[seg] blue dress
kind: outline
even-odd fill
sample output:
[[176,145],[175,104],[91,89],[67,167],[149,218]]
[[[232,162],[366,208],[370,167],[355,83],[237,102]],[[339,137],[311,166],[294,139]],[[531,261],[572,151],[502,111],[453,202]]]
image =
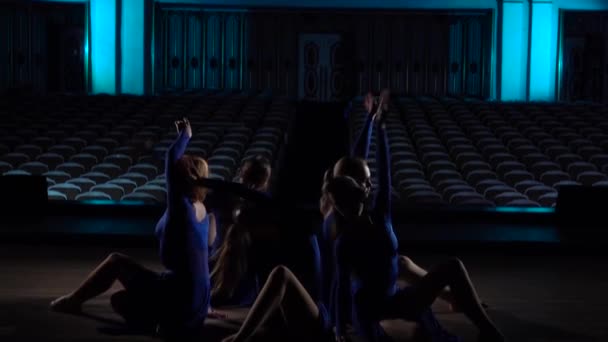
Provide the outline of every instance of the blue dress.
[[[336,223],[333,212],[323,219],[321,229],[317,235],[318,261],[318,268],[319,280],[318,278],[319,298],[317,304],[320,309],[323,324],[331,329],[335,321],[335,308],[333,307],[335,291],[334,267],[335,263],[333,250],[334,240],[332,236],[332,232]],[[370,144],[371,144],[373,116],[368,113],[366,121],[350,151],[350,156],[361,158],[365,160],[368,158]]]
[[391,191],[390,159],[385,128],[378,126],[379,156],[379,191],[374,197],[371,207],[367,214],[353,221],[349,221],[336,214],[336,222],[341,231],[334,243],[334,293],[332,306],[337,335],[344,336],[346,323],[351,320],[357,334],[371,341],[384,341],[389,339],[380,325],[382,319],[399,318],[418,321],[426,334],[433,342],[442,341],[457,341],[458,339],[443,330],[429,308],[421,309],[399,304],[406,303],[411,296],[411,288],[400,289],[397,285],[398,271],[398,242],[392,227],[391,212]]
[[177,162],[184,154],[189,138],[183,131],[168,150],[166,157],[167,201],[167,208],[156,227],[156,235],[160,243],[160,260],[167,270],[160,275],[161,303],[161,312],[160,323],[165,325],[167,329],[180,333],[187,333],[202,326],[207,314],[210,298],[210,293],[208,241],[209,219],[208,214],[200,223],[196,219],[196,213],[190,200],[175,183],[176,175],[175,167]]

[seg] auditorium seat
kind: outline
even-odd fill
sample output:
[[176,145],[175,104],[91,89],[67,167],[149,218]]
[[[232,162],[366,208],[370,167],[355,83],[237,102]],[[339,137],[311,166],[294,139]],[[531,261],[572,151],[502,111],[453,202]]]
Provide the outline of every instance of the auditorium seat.
[[124,178],[120,178],[116,179],[112,179],[110,180],[105,184],[113,184],[119,186],[123,189],[124,194],[128,194],[133,192],[137,186],[137,185],[134,181]]
[[111,196],[105,193],[101,192],[84,192],[86,193],[79,194],[75,199],[79,201],[88,200],[112,200]]
[[101,184],[106,182],[110,180],[111,178],[110,176],[104,173],[92,171],[81,175],[80,177],[82,178],[86,178],[92,180],[97,184]]
[[[117,176],[118,179],[127,179],[132,181],[138,185],[136,186],[140,186],[146,183],[148,180],[147,176],[144,174],[136,172],[128,172]],[[112,177],[115,178],[117,178],[116,177]]]
[[159,171],[157,167],[151,164],[143,163],[139,163],[130,167],[127,171],[129,172],[133,172],[142,174],[146,176],[148,180],[151,180],[155,178],[159,173]]
[[159,185],[149,184],[145,184],[145,185],[138,187],[134,190],[134,193],[145,193],[150,195],[154,197],[157,202],[161,202],[161,203],[166,201],[166,197],[167,195],[165,187]]
[[30,144],[23,144],[25,145],[20,145],[15,148],[13,152],[24,154],[28,156],[30,160],[31,160],[35,159],[38,155],[42,154],[43,150],[42,148],[36,145]]
[[17,167],[30,161],[31,159],[29,156],[23,153],[16,152],[12,152],[6,154],[1,157],[1,160],[12,165],[13,167]]
[[10,170],[3,173],[4,176],[12,176],[16,175],[21,176],[27,176],[31,175],[31,173],[27,171],[18,169],[16,170]]
[[586,186],[590,186],[594,184],[595,183],[602,181],[607,180],[608,178],[606,174],[595,171],[584,171],[586,172],[579,173],[576,178],[576,181]]
[[543,195],[538,198],[538,202],[541,206],[550,207],[554,207],[556,203],[558,195],[557,193],[548,193]]
[[77,153],[76,149],[74,147],[62,144],[58,144],[60,145],[54,145],[50,147],[49,148],[47,152],[51,152],[57,154],[61,156],[66,160],[70,158],[73,155]]
[[70,162],[74,162],[82,165],[87,171],[91,169],[98,162],[98,158],[94,155],[89,153],[79,153],[72,155],[69,159]]
[[13,166],[9,163],[4,161],[0,161],[0,174],[2,174],[9,171],[13,169]]
[[68,197],[64,194],[58,191],[52,190],[48,190],[47,193],[48,199],[53,201],[64,200],[68,200]]
[[104,183],[106,184],[102,184],[96,185],[91,188],[90,187],[90,192],[98,192],[106,194],[110,196],[110,199],[117,201],[121,199],[125,194],[125,190],[119,185],[110,183]]
[[37,156],[36,161],[40,162],[48,166],[48,168],[52,170],[54,169],[65,161],[64,157],[56,153],[51,152],[47,152]]
[[65,183],[69,184],[73,184],[79,187],[83,193],[84,192],[89,191],[92,187],[96,185],[95,181],[92,180],[87,178],[81,177],[77,177],[79,178],[73,178],[66,181]]
[[123,172],[119,166],[112,163],[105,163],[105,162],[93,166],[90,170],[93,172],[97,172],[102,173],[109,176],[111,178],[115,178],[117,177]]
[[45,164],[37,161],[32,161],[34,162],[28,162],[20,165],[18,169],[21,170],[26,171],[31,174],[34,175],[41,175],[49,171],[49,167]]
[[159,203],[156,198],[152,195],[147,193],[141,192],[135,192],[130,194],[126,195],[121,198],[121,201],[133,201],[142,202],[146,204],[157,204]]
[[81,164],[74,162],[66,162],[57,166],[56,169],[58,171],[62,171],[67,173],[72,177],[78,177],[84,173],[86,172],[86,168]]
[[82,191],[80,187],[74,184],[64,183],[60,184],[57,184],[48,188],[51,190],[57,191],[63,194],[67,197],[68,200],[75,200],[78,195],[81,194]]

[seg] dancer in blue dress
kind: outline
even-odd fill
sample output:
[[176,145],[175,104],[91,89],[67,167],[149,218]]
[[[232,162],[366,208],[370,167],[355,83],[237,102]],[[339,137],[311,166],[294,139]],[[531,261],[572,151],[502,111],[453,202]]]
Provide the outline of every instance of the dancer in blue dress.
[[452,341],[456,339],[445,332],[438,324],[430,312],[429,307],[446,286],[450,286],[453,298],[459,307],[480,330],[480,341],[504,341],[503,337],[484,311],[464,267],[460,261],[456,259],[440,264],[412,286],[400,290],[396,283],[399,271],[398,243],[392,228],[391,215],[391,193],[390,160],[384,121],[385,116],[381,114],[374,119],[378,122],[378,164],[380,168],[379,191],[372,203],[371,207],[365,208],[366,190],[350,177],[337,177],[330,181],[327,189],[333,202],[336,222],[335,229],[332,234],[335,239],[334,249],[335,275],[336,282],[333,300],[336,334],[338,340],[346,340],[346,325],[351,319],[357,334],[371,341],[380,341],[389,340],[379,323],[382,319],[401,318],[418,321],[429,338],[434,341]]
[[202,326],[208,311],[210,295],[208,256],[209,241],[208,237],[210,220],[203,202],[206,190],[192,182],[198,179],[208,177],[207,163],[201,158],[183,154],[192,135],[192,130],[188,120],[184,119],[176,122],[178,137],[168,150],[166,156],[167,208],[156,227],[156,235],[160,243],[160,259],[167,270],[159,274],[140,265],[127,256],[113,252],[100,264],[75,291],[59,298],[51,303],[51,308],[57,311],[70,312],[79,312],[83,303],[109,290],[117,279],[125,289],[114,294],[111,299],[113,308],[124,317],[127,322],[140,328],[152,329],[165,335],[185,337],[194,336]]
[[[327,192],[327,185],[332,178],[342,176],[348,176],[352,178],[364,189],[367,199],[371,198],[370,194],[372,189],[371,173],[366,161],[368,158],[372,135],[373,126],[372,124],[374,115],[388,112],[390,99],[390,89],[384,89],[377,101],[370,91],[364,99],[364,106],[368,114],[364,125],[352,148],[349,156],[341,158],[337,163],[326,171],[323,184],[320,205],[320,211],[324,218],[319,237],[319,244],[322,252],[323,268],[323,289],[324,297],[327,301],[331,290],[333,266],[334,262],[332,252],[333,240],[329,237],[335,223],[331,198]],[[410,284],[415,284],[429,272],[414,262],[411,258],[401,254],[398,258],[399,264],[399,278]],[[452,296],[447,286],[440,295],[441,300],[446,301],[451,311],[458,311],[457,307],[452,304]],[[486,303],[482,303],[483,307],[487,307]],[[366,199],[366,205],[370,204]]]
[[[217,233],[212,245],[211,263],[212,297],[212,307],[229,306],[247,307],[251,305],[257,296],[260,289],[261,261],[256,249],[261,248],[260,244],[253,245],[249,228],[241,223],[237,224],[234,219],[235,214],[246,206],[256,205],[248,202],[244,199],[220,187],[215,189],[213,193],[216,197],[218,205],[214,207],[217,219]],[[271,166],[269,161],[260,155],[243,161],[238,173],[237,182],[249,189],[269,195],[268,190],[271,173]]]

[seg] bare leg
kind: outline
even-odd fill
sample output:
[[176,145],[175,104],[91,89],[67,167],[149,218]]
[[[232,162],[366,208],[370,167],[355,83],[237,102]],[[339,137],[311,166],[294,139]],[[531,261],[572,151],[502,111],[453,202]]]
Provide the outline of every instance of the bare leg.
[[[399,277],[411,285],[418,283],[423,277],[427,275],[428,271],[424,269],[415,263],[408,257],[400,254],[399,259],[399,264],[400,268],[399,273]],[[459,311],[459,309],[454,306],[453,297],[449,287],[447,285],[439,295],[439,299],[440,298],[448,303],[451,311]],[[486,308],[488,307],[482,300],[482,307]]]
[[51,308],[56,311],[73,312],[78,312],[84,302],[101,294],[110,289],[115,280],[119,280],[126,287],[129,280],[138,272],[151,272],[135,262],[130,258],[125,255],[117,253],[111,253],[96,269],[92,271],[81,285],[76,290],[69,294],[58,298],[51,303]]
[[321,328],[319,325],[319,311],[316,304],[292,272],[283,266],[277,266],[271,273],[251,309],[246,319],[237,333],[225,339],[224,341],[246,341],[255,334],[257,329],[262,326],[267,322],[269,318],[278,314],[282,315],[287,326],[290,331],[296,331],[302,335],[313,335],[304,337],[304,340],[317,340],[315,332],[321,333]]
[[[416,264],[413,260],[406,256],[400,254],[399,259],[399,276],[404,280],[411,285],[417,284],[421,279],[427,275],[428,271]],[[447,302],[451,305],[453,299],[450,292],[449,287],[446,286],[440,294],[439,297]]]
[[440,293],[444,290],[446,286],[450,286],[451,292],[454,302],[471,321],[479,328],[481,337],[490,341],[502,341],[505,339],[488,316],[483,308],[471,281],[465,268],[461,261],[457,259],[451,259],[446,262],[440,264],[433,269],[414,286],[414,292],[411,296],[414,305],[421,310],[430,306]]

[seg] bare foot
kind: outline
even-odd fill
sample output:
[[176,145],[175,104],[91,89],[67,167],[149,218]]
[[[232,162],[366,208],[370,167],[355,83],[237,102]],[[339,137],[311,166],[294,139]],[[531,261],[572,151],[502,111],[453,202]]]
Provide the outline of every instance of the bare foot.
[[227,318],[226,314],[215,310],[211,308],[208,309],[207,317],[209,318],[218,319],[222,320]]
[[480,333],[477,340],[479,342],[504,342],[507,340],[506,339],[502,333],[496,329],[492,331],[490,331],[480,332]]
[[[456,313],[458,313],[462,312],[459,308],[459,307],[449,302],[448,301],[448,305],[449,311]],[[488,309],[489,307],[485,302],[481,302],[481,305],[484,310]]]
[[70,295],[66,295],[58,298],[54,300],[50,303],[50,309],[57,312],[73,313],[77,313],[81,312],[81,303],[76,303]]
[[221,341],[224,342],[231,342],[235,340],[236,335],[231,335],[226,337]]

